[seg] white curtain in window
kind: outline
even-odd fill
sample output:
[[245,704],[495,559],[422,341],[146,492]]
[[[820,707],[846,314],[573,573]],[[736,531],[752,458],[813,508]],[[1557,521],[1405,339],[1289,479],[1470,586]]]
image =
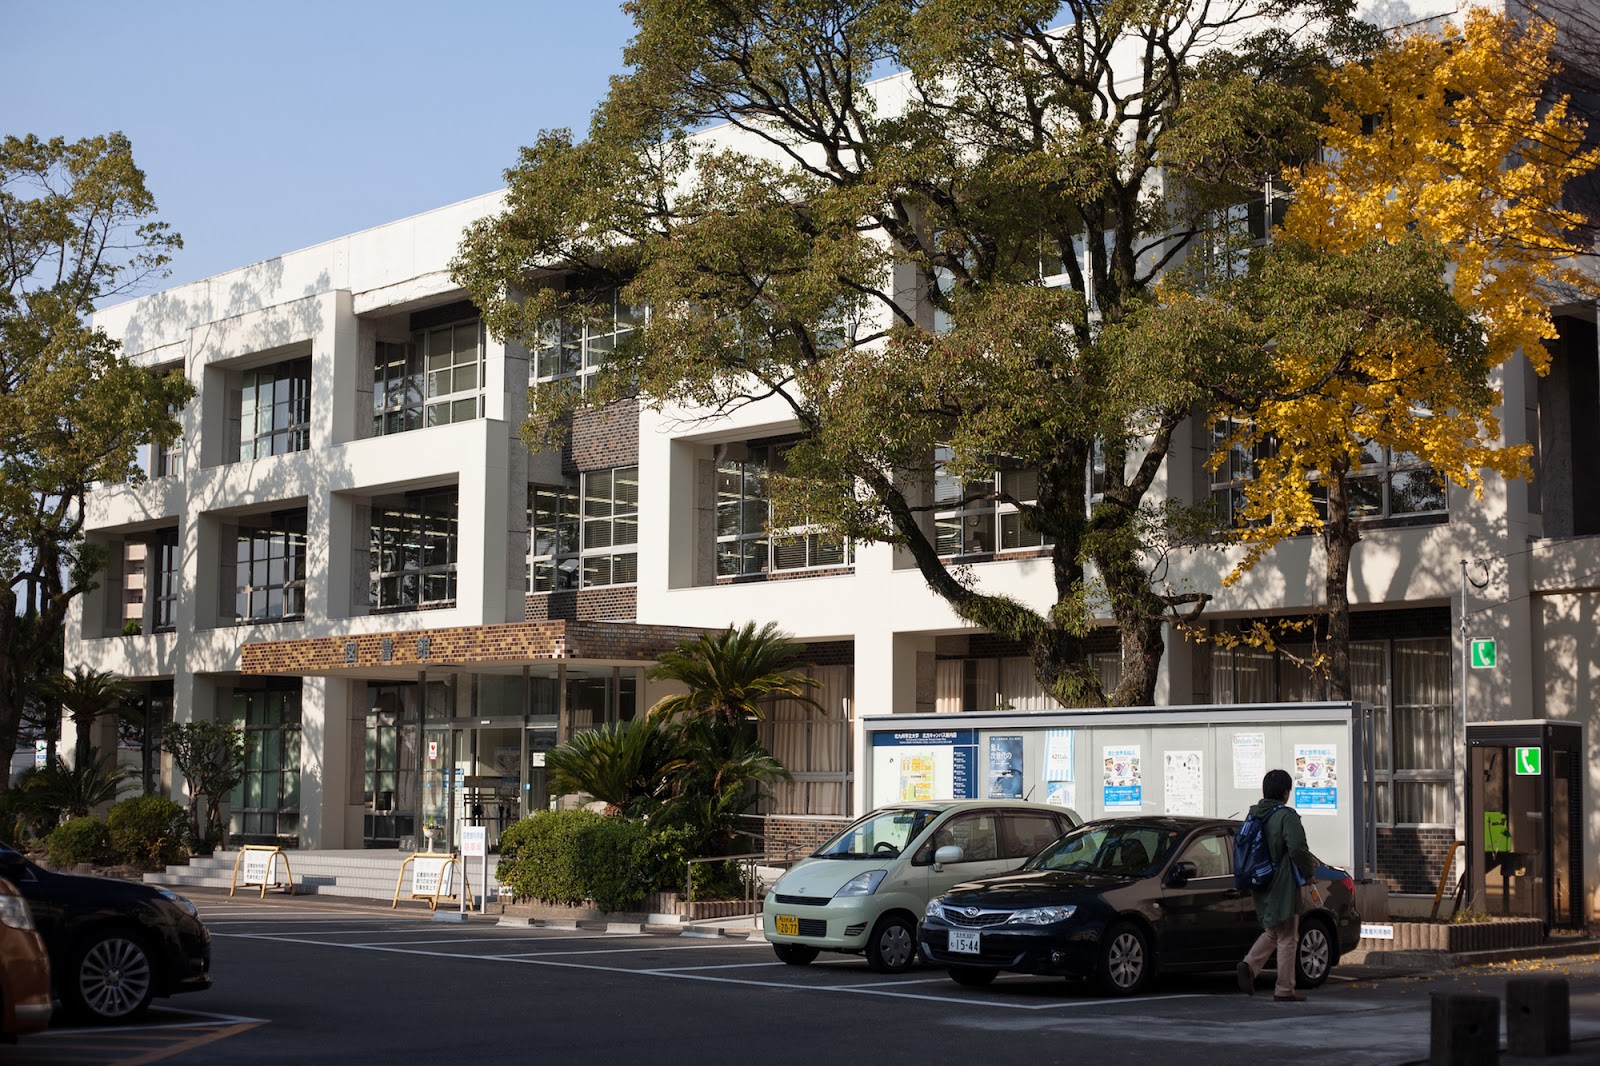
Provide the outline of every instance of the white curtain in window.
[[1041,711],[1059,709],[1061,705],[1041,689],[1035,676],[1031,660],[1025,657],[1009,657],[1000,662],[1000,691],[1002,703],[1009,702],[1012,708],[1021,711]]
[[1272,652],[1250,647],[1241,647],[1231,649],[1219,648],[1214,650],[1213,665],[1213,691],[1215,704],[1272,702],[1276,697],[1274,656]]
[[974,677],[973,705],[970,709],[977,711],[991,711],[996,709],[996,698],[999,686],[999,661],[992,659],[971,660]]
[[1091,657],[1091,663],[1098,675],[1102,689],[1108,696],[1120,682],[1122,675],[1122,665],[1120,653],[1093,653]]
[[1394,769],[1441,771],[1450,768],[1453,755],[1453,702],[1451,698],[1450,647],[1446,639],[1395,641]]
[[1386,641],[1351,642],[1351,675],[1353,699],[1373,707],[1375,716],[1373,735],[1375,769],[1380,771],[1392,769],[1389,736],[1389,692]]
[[962,711],[963,695],[963,671],[964,661],[956,659],[937,660],[935,682],[935,712],[940,713],[956,713]]

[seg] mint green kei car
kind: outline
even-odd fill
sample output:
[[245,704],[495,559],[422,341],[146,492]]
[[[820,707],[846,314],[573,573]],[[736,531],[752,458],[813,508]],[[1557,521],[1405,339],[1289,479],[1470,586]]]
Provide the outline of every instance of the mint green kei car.
[[763,901],[763,929],[778,958],[789,965],[808,965],[823,950],[862,954],[875,971],[894,974],[909,969],[917,956],[917,924],[929,900],[961,882],[1011,871],[1081,822],[1076,812],[1064,807],[1017,800],[964,800],[900,803],[871,812],[837,834],[781,877]]

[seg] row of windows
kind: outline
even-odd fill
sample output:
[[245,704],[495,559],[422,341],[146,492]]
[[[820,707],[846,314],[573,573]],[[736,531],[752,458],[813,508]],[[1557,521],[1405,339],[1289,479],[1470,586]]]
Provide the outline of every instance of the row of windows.
[[541,382],[569,382],[579,390],[586,390],[610,353],[646,320],[646,308],[626,304],[614,288],[602,296],[602,303],[609,303],[609,311],[596,320],[583,321],[559,320],[546,323],[532,355],[535,380]]
[[784,445],[780,443],[748,446],[746,457],[724,456],[717,461],[715,473],[715,573],[721,577],[850,565],[854,561],[851,546],[846,542],[802,526],[774,529],[769,479],[786,471]]
[[377,342],[373,363],[373,436],[378,436],[476,419],[483,416],[484,348],[481,323],[475,319],[418,332],[410,342]]
[[457,564],[459,537],[458,491],[447,488],[374,501],[371,519],[370,559],[371,573],[371,605],[377,612],[453,606],[457,593]]
[[638,507],[638,467],[586,472],[579,477],[567,477],[558,485],[529,486],[528,511],[528,592],[541,592],[634,583],[637,579]]

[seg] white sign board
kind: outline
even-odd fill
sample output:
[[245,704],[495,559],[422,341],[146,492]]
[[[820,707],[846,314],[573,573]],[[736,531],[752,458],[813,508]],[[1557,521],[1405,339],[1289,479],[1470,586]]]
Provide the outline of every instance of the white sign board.
[[272,863],[273,853],[268,851],[248,851],[244,854],[242,866],[242,883],[246,885],[262,885],[267,883],[269,867]]
[[1394,929],[1393,924],[1362,923],[1360,927],[1360,936],[1364,939],[1375,939],[1394,940]]
[[463,857],[482,857],[487,855],[486,841],[487,830],[484,826],[467,826],[462,828],[462,838],[461,845]]
[[453,879],[454,864],[449,856],[431,857],[419,856],[412,861],[412,886],[411,891],[413,896],[454,896]]

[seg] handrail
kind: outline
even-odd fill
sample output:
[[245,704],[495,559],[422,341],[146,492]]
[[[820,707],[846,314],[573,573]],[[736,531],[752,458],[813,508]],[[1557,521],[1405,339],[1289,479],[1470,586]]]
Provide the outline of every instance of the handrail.
[[724,862],[741,862],[744,866],[744,902],[755,903],[755,867],[767,859],[764,852],[735,855],[694,858],[686,860],[686,887],[685,898],[688,903],[693,903],[693,885],[692,866],[698,864]]
[[[1453,841],[1444,862],[1433,903],[1431,914],[1431,919],[1437,919],[1440,904],[1442,900],[1452,865],[1453,859],[1457,849],[1464,847],[1464,841]],[[1457,902],[1457,909],[1459,909],[1459,898],[1460,894],[1458,885]],[[1466,879],[1466,871],[1463,871],[1462,880]]]

